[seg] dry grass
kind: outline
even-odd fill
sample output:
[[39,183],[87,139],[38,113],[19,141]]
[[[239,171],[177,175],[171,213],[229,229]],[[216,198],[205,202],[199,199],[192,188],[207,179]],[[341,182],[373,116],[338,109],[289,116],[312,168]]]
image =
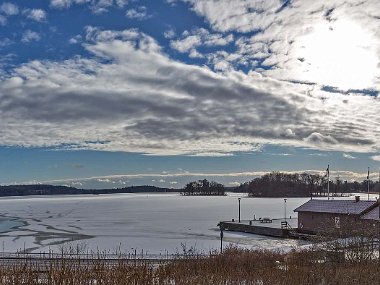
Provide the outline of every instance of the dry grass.
[[178,256],[176,260],[160,264],[141,261],[128,261],[120,259],[111,264],[101,253],[89,261],[76,258],[69,260],[63,258],[43,263],[30,259],[0,267],[0,284],[96,284],[113,285],[132,284],[136,285],[163,284],[253,284],[258,285],[293,284],[328,284],[341,285],[359,284],[364,285],[371,284],[379,284],[380,276],[380,265],[377,260],[351,261],[333,257],[338,253],[329,253],[321,249],[287,253],[268,251],[252,251],[233,248],[229,248],[222,254],[199,255],[193,252]]

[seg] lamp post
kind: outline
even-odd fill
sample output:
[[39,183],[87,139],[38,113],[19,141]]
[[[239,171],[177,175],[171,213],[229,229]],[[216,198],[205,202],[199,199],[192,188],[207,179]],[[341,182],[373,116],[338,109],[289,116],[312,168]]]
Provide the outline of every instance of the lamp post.
[[240,206],[241,198],[238,198],[239,210],[239,217],[238,220],[240,224],[241,221],[241,207]]
[[285,223],[287,220],[287,207],[286,209],[287,204],[285,203],[287,203],[287,199],[285,197],[284,202],[284,213]]
[[224,252],[223,251],[223,228],[224,227],[220,226],[220,253]]

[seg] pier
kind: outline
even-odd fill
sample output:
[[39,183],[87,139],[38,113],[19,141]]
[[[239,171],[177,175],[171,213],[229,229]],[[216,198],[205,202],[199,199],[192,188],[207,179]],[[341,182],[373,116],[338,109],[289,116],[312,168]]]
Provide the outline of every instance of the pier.
[[248,233],[267,236],[281,238],[294,238],[297,231],[297,218],[281,219],[275,219],[263,218],[258,220],[241,220],[240,223],[234,220],[230,221],[220,221],[218,225],[222,231],[223,230]]

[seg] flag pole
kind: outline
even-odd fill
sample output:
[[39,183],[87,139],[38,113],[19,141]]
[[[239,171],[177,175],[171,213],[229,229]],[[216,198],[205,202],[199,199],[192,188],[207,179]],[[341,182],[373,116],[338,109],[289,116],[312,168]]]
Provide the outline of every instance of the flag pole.
[[370,187],[369,182],[369,175],[370,171],[369,173],[370,169],[368,166],[367,182],[367,188],[368,198],[368,202],[370,200],[369,195],[369,191]]

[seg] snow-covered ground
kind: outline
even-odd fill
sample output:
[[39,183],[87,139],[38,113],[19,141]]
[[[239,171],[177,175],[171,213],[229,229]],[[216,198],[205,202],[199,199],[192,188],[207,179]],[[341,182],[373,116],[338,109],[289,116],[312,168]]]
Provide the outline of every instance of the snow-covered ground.
[[[220,249],[218,222],[224,220],[238,219],[238,198],[242,195],[233,194],[221,197],[188,197],[177,194],[115,194],[113,195],[65,196],[9,197],[0,199],[0,247],[9,252],[26,249],[35,252],[58,250],[64,245],[70,244],[78,244],[89,250],[107,251],[113,253],[119,249],[123,252],[143,251],[152,254],[160,254],[181,252],[183,243],[188,248],[192,246],[200,250]],[[284,199],[278,198],[242,198],[241,203],[241,219],[250,219],[262,217],[280,218],[284,217]],[[300,241],[271,238],[249,234],[225,232],[224,239],[226,246],[230,243],[240,246],[252,248],[277,248],[284,249],[304,244]],[[296,216],[293,209],[305,202],[309,198],[287,198],[287,215]]]

